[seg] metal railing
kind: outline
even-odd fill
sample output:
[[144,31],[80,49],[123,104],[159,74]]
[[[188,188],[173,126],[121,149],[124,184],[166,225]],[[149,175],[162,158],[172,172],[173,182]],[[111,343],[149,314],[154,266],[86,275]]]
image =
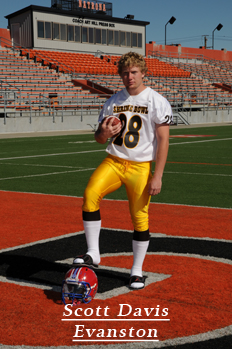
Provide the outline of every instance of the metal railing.
[[9,96],[8,90],[3,92],[4,93],[0,93],[0,115],[2,115],[4,119],[4,124],[6,124],[8,118],[16,118],[29,117],[29,121],[31,124],[33,117],[41,116],[50,116],[53,118],[53,122],[55,122],[55,117],[57,116],[61,117],[61,121],[63,122],[64,116],[75,115],[79,115],[82,122],[85,115],[95,114],[99,114],[106,99],[102,98],[95,97],[89,98],[79,98],[77,97],[72,99],[63,97],[49,98],[41,94],[37,99],[28,98],[26,103],[21,101],[15,93],[14,96]]
[[[4,122],[5,124],[8,117],[18,117],[29,116],[31,121],[34,116],[43,116],[48,115],[54,118],[58,115],[63,119],[64,115],[68,115],[70,111],[76,113],[82,117],[86,114],[92,112],[100,111],[103,104],[109,96],[105,95],[103,98],[98,96],[81,97],[77,95],[73,98],[58,95],[57,97],[53,99],[40,93],[37,97],[29,94],[26,101],[22,98],[21,91],[17,86],[0,79],[0,113],[4,115]],[[176,92],[170,88],[170,83],[167,78],[165,83],[156,77],[150,77],[147,81],[147,85],[153,87],[153,84],[157,84],[165,89],[160,93],[168,99],[175,110],[177,108],[179,112],[185,110],[191,115],[192,112],[199,109],[204,115],[206,111],[212,108],[217,111],[220,109],[228,110],[229,114],[232,104],[232,94],[224,96],[217,96],[216,94],[197,92]],[[30,49],[25,48],[10,42],[13,45],[10,49],[18,51],[24,49],[28,50],[28,58],[30,58]],[[121,82],[115,82],[115,91],[122,88]],[[92,80],[90,75],[85,74],[87,79]],[[98,84],[102,83],[100,76],[98,77]],[[8,42],[10,41],[0,37],[0,42],[3,40]],[[195,55],[195,59],[203,59],[203,56],[197,57]],[[73,73],[77,74],[74,70]]]
[[202,63],[203,63],[205,59],[203,54],[194,54],[188,53],[182,54],[184,53],[167,52],[153,51],[148,51],[148,57],[154,58],[158,58],[164,61],[172,62],[177,61],[185,60],[186,61],[192,61],[190,62],[196,61]]

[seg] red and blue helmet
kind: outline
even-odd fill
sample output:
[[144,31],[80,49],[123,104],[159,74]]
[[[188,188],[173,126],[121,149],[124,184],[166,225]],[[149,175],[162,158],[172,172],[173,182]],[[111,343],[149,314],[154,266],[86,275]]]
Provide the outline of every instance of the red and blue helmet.
[[96,275],[94,271],[87,267],[81,267],[77,268],[72,268],[66,273],[65,278],[62,284],[62,300],[65,305],[70,304],[77,305],[81,303],[89,303],[94,297],[97,291],[98,287],[98,280]]

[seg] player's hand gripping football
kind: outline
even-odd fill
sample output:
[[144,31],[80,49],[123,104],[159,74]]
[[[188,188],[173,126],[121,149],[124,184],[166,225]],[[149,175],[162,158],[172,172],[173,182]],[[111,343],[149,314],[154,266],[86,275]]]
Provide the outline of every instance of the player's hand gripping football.
[[[113,117],[111,118],[107,117],[103,119],[103,120],[95,134],[95,137],[98,142],[104,144],[108,139],[109,138],[115,137],[116,135],[120,133],[122,126],[120,119]],[[115,119],[119,121],[115,122]]]
[[115,136],[121,131],[122,125],[122,124],[119,118],[112,116],[111,116],[104,118],[104,119],[102,123],[102,128],[105,132],[109,134],[108,138],[114,137]]

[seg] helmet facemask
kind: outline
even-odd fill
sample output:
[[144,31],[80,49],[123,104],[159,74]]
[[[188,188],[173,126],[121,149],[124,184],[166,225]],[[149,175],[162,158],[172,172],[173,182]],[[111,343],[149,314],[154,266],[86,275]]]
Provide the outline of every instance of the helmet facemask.
[[[94,297],[98,287],[98,283],[97,278],[94,272],[90,269],[85,267],[86,268],[74,268],[68,271],[65,279],[62,284],[62,300],[65,305],[67,304],[78,305],[82,303],[89,303]],[[87,281],[88,277],[90,282]]]

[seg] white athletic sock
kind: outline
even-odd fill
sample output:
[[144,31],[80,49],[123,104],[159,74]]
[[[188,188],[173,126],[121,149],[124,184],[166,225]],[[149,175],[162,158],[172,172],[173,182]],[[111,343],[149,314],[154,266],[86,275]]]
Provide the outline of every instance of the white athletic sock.
[[[100,231],[101,227],[101,220],[97,221],[84,221],[83,219],[83,222],[85,233],[87,245],[87,254],[91,256],[93,260],[93,263],[98,265],[100,262],[99,240]],[[76,257],[75,262],[83,263],[83,260],[79,258],[77,259]]]
[[149,245],[149,240],[147,241],[142,241],[132,240],[133,257],[133,263],[131,271],[131,276],[135,276],[134,275],[138,276],[142,276],[142,267],[144,259],[146,255],[147,250]]
[[93,260],[93,263],[98,265],[100,262],[99,240],[100,231],[101,227],[101,220],[97,221],[83,221],[86,239],[87,245],[87,254],[91,256]]

